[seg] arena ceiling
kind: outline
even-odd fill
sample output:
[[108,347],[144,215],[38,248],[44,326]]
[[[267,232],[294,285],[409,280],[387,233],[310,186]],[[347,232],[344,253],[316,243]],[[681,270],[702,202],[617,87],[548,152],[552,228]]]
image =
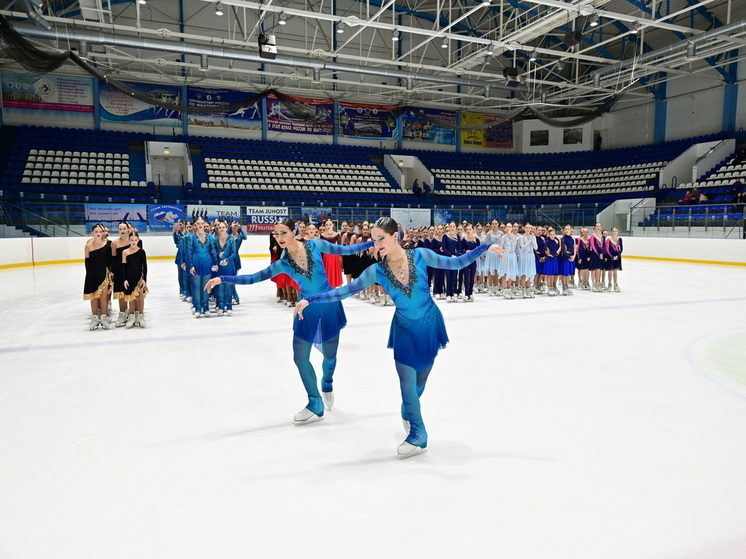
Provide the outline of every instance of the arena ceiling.
[[[652,97],[664,98],[666,82],[695,76],[713,82],[713,87],[736,81],[735,65],[746,53],[746,0],[220,0],[77,0],[13,0],[1,11],[19,32],[39,46],[61,50],[74,49],[115,79],[231,88],[254,92],[272,87],[288,94],[396,104],[414,104],[437,107],[473,109],[504,114],[531,104],[554,114],[579,114],[623,91],[626,99],[648,102]],[[259,57],[258,35],[275,35],[278,58],[270,60]],[[515,68],[518,79],[504,77],[504,68]],[[5,68],[19,69],[7,58],[0,60]],[[68,64],[61,71],[79,73],[74,65]]]

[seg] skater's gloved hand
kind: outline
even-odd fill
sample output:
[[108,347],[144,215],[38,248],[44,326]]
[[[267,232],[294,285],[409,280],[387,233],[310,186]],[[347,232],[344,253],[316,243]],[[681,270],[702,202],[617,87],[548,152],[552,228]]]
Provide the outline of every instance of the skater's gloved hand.
[[211,268],[211,269],[213,272],[217,272],[218,271],[218,267],[217,265],[213,265]]
[[297,302],[296,302],[294,310],[294,316],[298,316],[299,320],[303,320],[303,316],[302,312],[309,304],[310,303],[306,300],[304,299]]

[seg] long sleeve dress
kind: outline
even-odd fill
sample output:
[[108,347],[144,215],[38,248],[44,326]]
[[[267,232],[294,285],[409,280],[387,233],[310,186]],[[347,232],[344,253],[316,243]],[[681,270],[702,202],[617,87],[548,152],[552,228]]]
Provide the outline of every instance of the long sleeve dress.
[[522,235],[518,240],[517,253],[518,251],[518,260],[519,276],[525,276],[529,281],[536,276],[536,265],[535,252],[538,248],[535,235]]
[[[301,268],[290,255],[287,250],[283,250],[279,259],[263,270],[250,275],[232,276],[220,276],[222,282],[245,285],[264,281],[280,274],[286,274],[296,281],[300,290],[300,297],[306,299],[314,294],[328,291],[332,289],[328,281],[323,263],[322,254],[349,255],[359,253],[374,245],[371,241],[347,246],[332,244],[320,239],[312,239],[307,241],[301,241],[306,254],[307,269]],[[346,324],[346,317],[341,302],[330,302],[308,309],[312,312],[304,312],[304,321],[295,316],[293,324],[294,335],[307,342],[320,343],[336,338],[341,330]]]
[[449,342],[442,314],[430,295],[427,282],[427,266],[439,269],[458,270],[474,262],[491,246],[484,243],[468,253],[456,258],[441,256],[430,250],[422,249],[405,250],[408,266],[409,277],[406,286],[398,281],[390,267],[386,258],[365,270],[361,276],[349,284],[334,290],[324,292],[320,291],[303,297],[311,303],[323,303],[319,305],[311,304],[304,312],[304,316],[313,308],[340,301],[363,290],[374,283],[381,285],[391,297],[396,307],[390,330],[388,347],[394,349],[394,360],[418,371],[424,370],[433,365],[437,352]]

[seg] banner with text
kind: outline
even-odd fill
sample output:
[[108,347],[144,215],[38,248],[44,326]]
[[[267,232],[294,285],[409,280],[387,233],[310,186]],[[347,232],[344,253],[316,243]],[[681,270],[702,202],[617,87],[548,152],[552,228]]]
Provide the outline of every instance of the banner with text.
[[400,224],[405,229],[424,226],[428,228],[431,224],[431,209],[391,208],[390,213],[390,217]]
[[412,108],[404,113],[402,117],[403,127],[403,139],[411,141],[455,145],[456,139],[456,134],[455,130],[439,126],[422,117],[425,117],[446,123],[452,126],[456,126],[457,118],[457,113],[453,111],[440,110],[423,108]]
[[[200,114],[188,114],[188,122],[190,126],[226,128],[249,130],[260,130],[262,125],[261,111],[259,102],[249,106],[241,107],[228,113]],[[229,89],[211,89],[189,86],[187,90],[188,106],[195,107],[227,106],[231,104],[239,102],[247,97],[248,93]]]
[[278,221],[289,218],[289,209],[286,207],[271,207],[262,206],[258,207],[246,207],[246,233],[268,233],[274,230],[274,226]]
[[120,222],[126,221],[140,231],[147,231],[148,221],[148,213],[146,204],[97,204],[91,203],[85,204],[86,222],[86,229],[89,233],[95,225],[100,223],[108,227],[111,231],[113,236],[116,236],[117,229]]
[[175,205],[156,204],[152,205],[148,205],[148,221],[149,229],[154,230],[172,230],[175,223],[179,220],[184,220],[186,215],[185,210],[185,206],[181,205]]
[[297,97],[291,97],[294,102],[304,105],[309,118],[302,120],[289,111],[281,101],[272,95],[266,97],[267,119],[267,128],[271,131],[323,135],[333,135],[333,114],[334,104],[332,99],[317,99]]
[[219,218],[225,220],[229,225],[233,221],[240,221],[240,206],[210,205],[188,205],[187,210],[186,217],[192,221],[199,217],[211,222]]
[[339,132],[340,136],[368,139],[398,139],[397,121],[392,111],[396,109],[397,105],[374,105],[339,101]]
[[35,117],[46,120],[54,119],[79,123],[85,121],[93,122],[94,105],[92,80],[88,78],[48,75],[33,75],[2,71],[2,99],[3,113],[6,120],[26,119],[24,123]]
[[[123,93],[107,84],[102,82],[100,85],[99,96],[100,113],[102,121],[123,122],[153,126],[167,126],[176,127],[181,125],[181,116],[179,111],[157,106],[151,105]],[[180,103],[180,86],[159,85],[129,82],[122,82],[127,86],[162,102]]]
[[[513,123],[510,121],[502,124],[497,124],[487,129],[461,132],[461,145],[466,146],[511,149],[513,148]],[[477,126],[504,121],[504,117],[493,115],[465,112],[461,112],[462,126]]]

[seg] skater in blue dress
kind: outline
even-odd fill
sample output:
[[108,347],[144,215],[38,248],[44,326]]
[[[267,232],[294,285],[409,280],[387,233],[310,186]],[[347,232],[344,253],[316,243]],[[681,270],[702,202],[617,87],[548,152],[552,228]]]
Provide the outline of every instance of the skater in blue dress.
[[349,284],[331,291],[305,296],[296,306],[297,317],[307,319],[313,317],[313,308],[351,296],[374,283],[381,285],[392,298],[396,308],[390,331],[388,347],[393,348],[395,364],[399,378],[403,403],[401,412],[405,430],[408,434],[405,441],[397,449],[397,458],[408,458],[426,451],[428,439],[421,413],[420,400],[437,353],[449,342],[442,314],[430,295],[427,284],[426,266],[450,270],[460,269],[475,261],[487,249],[497,254],[503,251],[499,246],[482,244],[468,253],[456,258],[441,256],[427,250],[416,249],[404,250],[399,243],[396,221],[388,217],[382,217],[376,221],[372,230],[372,238],[382,258],[380,262],[370,267],[356,280]]
[[572,234],[572,226],[568,224],[563,227],[563,234],[561,238],[561,244],[559,266],[559,272],[562,278],[562,296],[573,295],[569,285],[569,281],[572,276],[574,278],[576,266],[577,249],[575,240]]
[[[325,403],[328,409],[332,408],[334,401],[332,384],[340,332],[347,322],[342,305],[338,301],[317,305],[303,322],[296,317],[293,324],[293,357],[308,396],[308,405],[294,416],[294,424],[299,425],[309,424],[323,419]],[[347,246],[329,243],[321,239],[299,240],[294,236],[295,224],[292,219],[284,219],[275,226],[274,235],[283,251],[279,259],[268,267],[254,274],[235,276],[219,276],[210,280],[204,288],[207,292],[222,284],[254,284],[284,273],[291,277],[299,285],[301,298],[331,290],[323,263],[322,254],[348,255],[360,253],[373,246],[371,241]],[[323,356],[321,390],[320,395],[316,374],[310,360],[311,350],[314,344],[320,344]]]
[[518,276],[517,249],[518,239],[514,233],[512,223],[505,223],[505,231],[500,241],[500,245],[504,250],[500,263],[498,274],[502,279],[502,284],[503,294],[506,299],[515,299],[513,289],[515,281]]
[[547,228],[548,234],[545,241],[545,253],[546,259],[544,263],[544,275],[546,276],[548,296],[554,296],[559,295],[559,291],[556,287],[557,277],[559,273],[559,257],[561,246],[561,242],[553,227]]
[[523,292],[523,298],[535,298],[532,291],[533,285],[533,280],[536,275],[536,267],[535,250],[537,250],[537,243],[534,234],[534,226],[527,223],[524,228],[522,234],[518,237],[517,254],[519,271],[519,275],[521,279],[521,285]]
[[[222,276],[235,276],[237,272],[236,260],[237,254],[237,250],[235,246],[234,237],[228,233],[228,226],[225,221],[219,220],[215,228],[215,233],[212,238],[215,253],[217,258],[218,268],[216,274]],[[219,285],[216,291],[216,304],[218,316],[231,315],[233,308],[232,306],[233,296],[232,284]]]
[[[461,241],[457,234],[455,221],[448,224],[446,232],[442,237],[441,246],[441,251],[444,256],[452,258],[456,258],[461,255]],[[446,298],[448,302],[455,302],[457,291],[458,269],[446,269],[445,275]]]
[[186,267],[191,279],[192,302],[193,312],[196,318],[209,316],[208,294],[203,289],[211,278],[212,272],[217,271],[217,255],[215,251],[215,245],[211,237],[206,231],[206,222],[201,216],[194,221],[194,232],[185,236],[183,240]]
[[[234,261],[236,269],[235,274],[239,273],[242,267],[241,259],[239,254],[242,243],[247,239],[247,235],[241,228],[241,224],[236,221],[232,221],[230,228],[230,235],[233,240],[235,252]],[[238,305],[241,303],[234,284],[231,287],[232,300],[232,304]]]

